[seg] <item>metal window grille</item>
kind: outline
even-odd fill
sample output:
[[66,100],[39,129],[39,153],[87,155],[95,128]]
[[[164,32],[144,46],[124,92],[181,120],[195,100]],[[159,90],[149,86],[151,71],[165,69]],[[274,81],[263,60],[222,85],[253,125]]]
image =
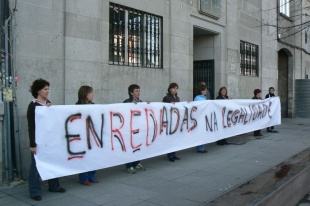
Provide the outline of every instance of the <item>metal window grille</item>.
[[160,32],[161,26],[160,28],[161,22],[161,18],[151,15],[146,15],[146,67],[157,67],[157,68],[161,67],[161,58],[160,49],[161,43]]
[[247,42],[241,41],[240,42],[240,71],[241,75],[250,76],[255,76],[255,77],[259,76],[258,69],[258,62],[259,54],[258,45],[255,45]]
[[131,66],[145,67],[162,68],[162,17],[150,14],[137,10],[111,3],[110,4],[110,17],[109,40],[110,43],[109,48],[109,60],[110,64],[126,65]]
[[129,10],[128,17],[128,62],[130,66],[142,66],[143,64],[143,16],[139,11]]
[[110,7],[110,15],[109,20],[110,24],[109,29],[109,61],[113,64],[125,65],[125,12],[124,8],[119,5],[111,4]]

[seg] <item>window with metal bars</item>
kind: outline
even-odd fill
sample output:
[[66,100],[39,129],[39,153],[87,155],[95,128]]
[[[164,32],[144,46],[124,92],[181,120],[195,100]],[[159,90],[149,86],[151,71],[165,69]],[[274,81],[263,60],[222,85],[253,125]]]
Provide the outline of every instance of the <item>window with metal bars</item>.
[[259,69],[258,65],[259,51],[258,45],[255,45],[244,41],[240,41],[240,71],[241,75],[249,76],[253,76],[258,77],[259,75]]
[[109,41],[109,63],[115,65],[122,65],[142,67],[162,68],[162,17],[116,4],[110,3],[110,14]]

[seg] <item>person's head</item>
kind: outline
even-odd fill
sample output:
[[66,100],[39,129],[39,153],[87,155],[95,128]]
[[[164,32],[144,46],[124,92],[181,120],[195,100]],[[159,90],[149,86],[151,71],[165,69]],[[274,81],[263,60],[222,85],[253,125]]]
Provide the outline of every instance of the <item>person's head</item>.
[[221,87],[219,90],[218,95],[225,96],[226,98],[227,94],[227,91],[226,87]]
[[40,79],[35,80],[30,87],[30,91],[33,97],[37,99],[42,99],[46,100],[48,96],[49,92],[49,86],[50,86],[49,82],[45,80],[40,78]]
[[80,87],[78,91],[78,102],[76,103],[81,104],[88,104],[92,102],[94,96],[93,89],[92,87],[85,85],[84,85]]
[[270,87],[269,89],[269,93],[272,94],[274,94],[274,87]]
[[131,97],[135,99],[139,99],[140,95],[140,86],[136,84],[133,84],[128,87],[128,91],[129,97]]
[[167,90],[169,94],[176,95],[177,95],[177,91],[179,87],[177,83],[171,83],[168,88]]
[[254,92],[254,96],[259,97],[260,97],[261,93],[261,90],[259,89],[255,89]]
[[197,94],[199,95],[203,94],[201,95],[206,95],[207,93],[207,87],[205,83],[206,82],[200,82],[197,87]]

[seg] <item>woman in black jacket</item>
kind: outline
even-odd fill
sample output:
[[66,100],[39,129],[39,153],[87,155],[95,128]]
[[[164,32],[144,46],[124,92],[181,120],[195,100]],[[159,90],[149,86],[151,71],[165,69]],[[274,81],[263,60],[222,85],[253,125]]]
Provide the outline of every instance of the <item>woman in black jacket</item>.
[[[177,94],[178,86],[179,85],[175,83],[171,83],[168,88],[168,92],[167,95],[163,98],[163,102],[169,103],[173,103],[180,102],[180,99]],[[176,152],[170,152],[172,153],[168,153],[167,156],[169,161],[174,162],[176,160],[180,160],[180,158],[176,156]]]
[[[226,100],[224,99],[228,100],[229,99],[227,95],[227,91],[226,87],[222,87],[219,89],[218,96],[217,95],[216,99],[222,99]],[[217,143],[217,145],[224,145],[228,144],[226,140],[227,139],[221,139],[223,140],[218,140]]]
[[[260,99],[261,101],[261,90],[259,89],[255,89],[254,92],[254,97],[251,99]],[[262,130],[257,130],[255,131],[254,132],[254,136],[263,136],[260,131]]]
[[[274,88],[272,87],[269,88],[269,92],[265,97],[265,99],[275,97],[274,90]],[[272,127],[267,127],[267,132],[276,133],[278,133],[278,131],[274,129],[274,126],[270,126]]]
[[[31,158],[31,163],[29,173],[28,185],[30,194],[30,197],[36,201],[41,201],[42,197],[41,179],[37,169],[35,159],[34,157],[37,153],[37,147],[35,139],[35,110],[36,106],[50,106],[51,102],[47,99],[49,92],[49,82],[43,79],[36,79],[30,87],[30,91],[35,99],[31,101],[28,107],[27,113],[28,127],[30,144]],[[64,193],[66,190],[60,186],[58,179],[56,178],[48,180],[49,192],[57,192]]]

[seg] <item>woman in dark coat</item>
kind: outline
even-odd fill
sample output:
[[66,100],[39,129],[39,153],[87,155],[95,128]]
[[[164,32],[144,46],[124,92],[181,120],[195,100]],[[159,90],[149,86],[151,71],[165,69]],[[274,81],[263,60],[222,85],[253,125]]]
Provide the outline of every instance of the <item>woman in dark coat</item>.
[[[254,92],[254,97],[251,99],[256,99],[261,100],[261,90],[259,89],[255,89]],[[255,131],[254,132],[254,136],[263,136],[260,131],[262,130],[257,130]]]
[[[28,127],[30,144],[31,158],[31,163],[29,173],[28,185],[29,187],[30,197],[36,201],[40,201],[42,198],[42,192],[40,176],[37,169],[35,160],[34,155],[36,155],[38,151],[37,150],[35,138],[35,110],[36,106],[50,106],[51,102],[47,99],[49,92],[49,82],[43,79],[36,79],[30,87],[30,91],[35,99],[31,101],[28,107],[27,113]],[[49,192],[57,192],[64,193],[66,190],[60,186],[58,179],[56,178],[48,180]]]
[[[226,87],[222,87],[219,89],[218,96],[217,95],[216,99],[222,99],[227,100],[229,99],[227,95],[227,91]],[[227,139],[221,139],[223,140],[218,140],[217,143],[217,145],[224,145],[228,144],[226,140]]]
[[[179,85],[175,83],[171,83],[168,88],[168,92],[166,96],[163,98],[163,102],[169,103],[173,103],[180,102],[180,99],[177,94],[178,86]],[[170,152],[172,153],[168,153],[167,156],[169,161],[174,162],[176,160],[180,160],[180,158],[176,156],[176,152]]]

